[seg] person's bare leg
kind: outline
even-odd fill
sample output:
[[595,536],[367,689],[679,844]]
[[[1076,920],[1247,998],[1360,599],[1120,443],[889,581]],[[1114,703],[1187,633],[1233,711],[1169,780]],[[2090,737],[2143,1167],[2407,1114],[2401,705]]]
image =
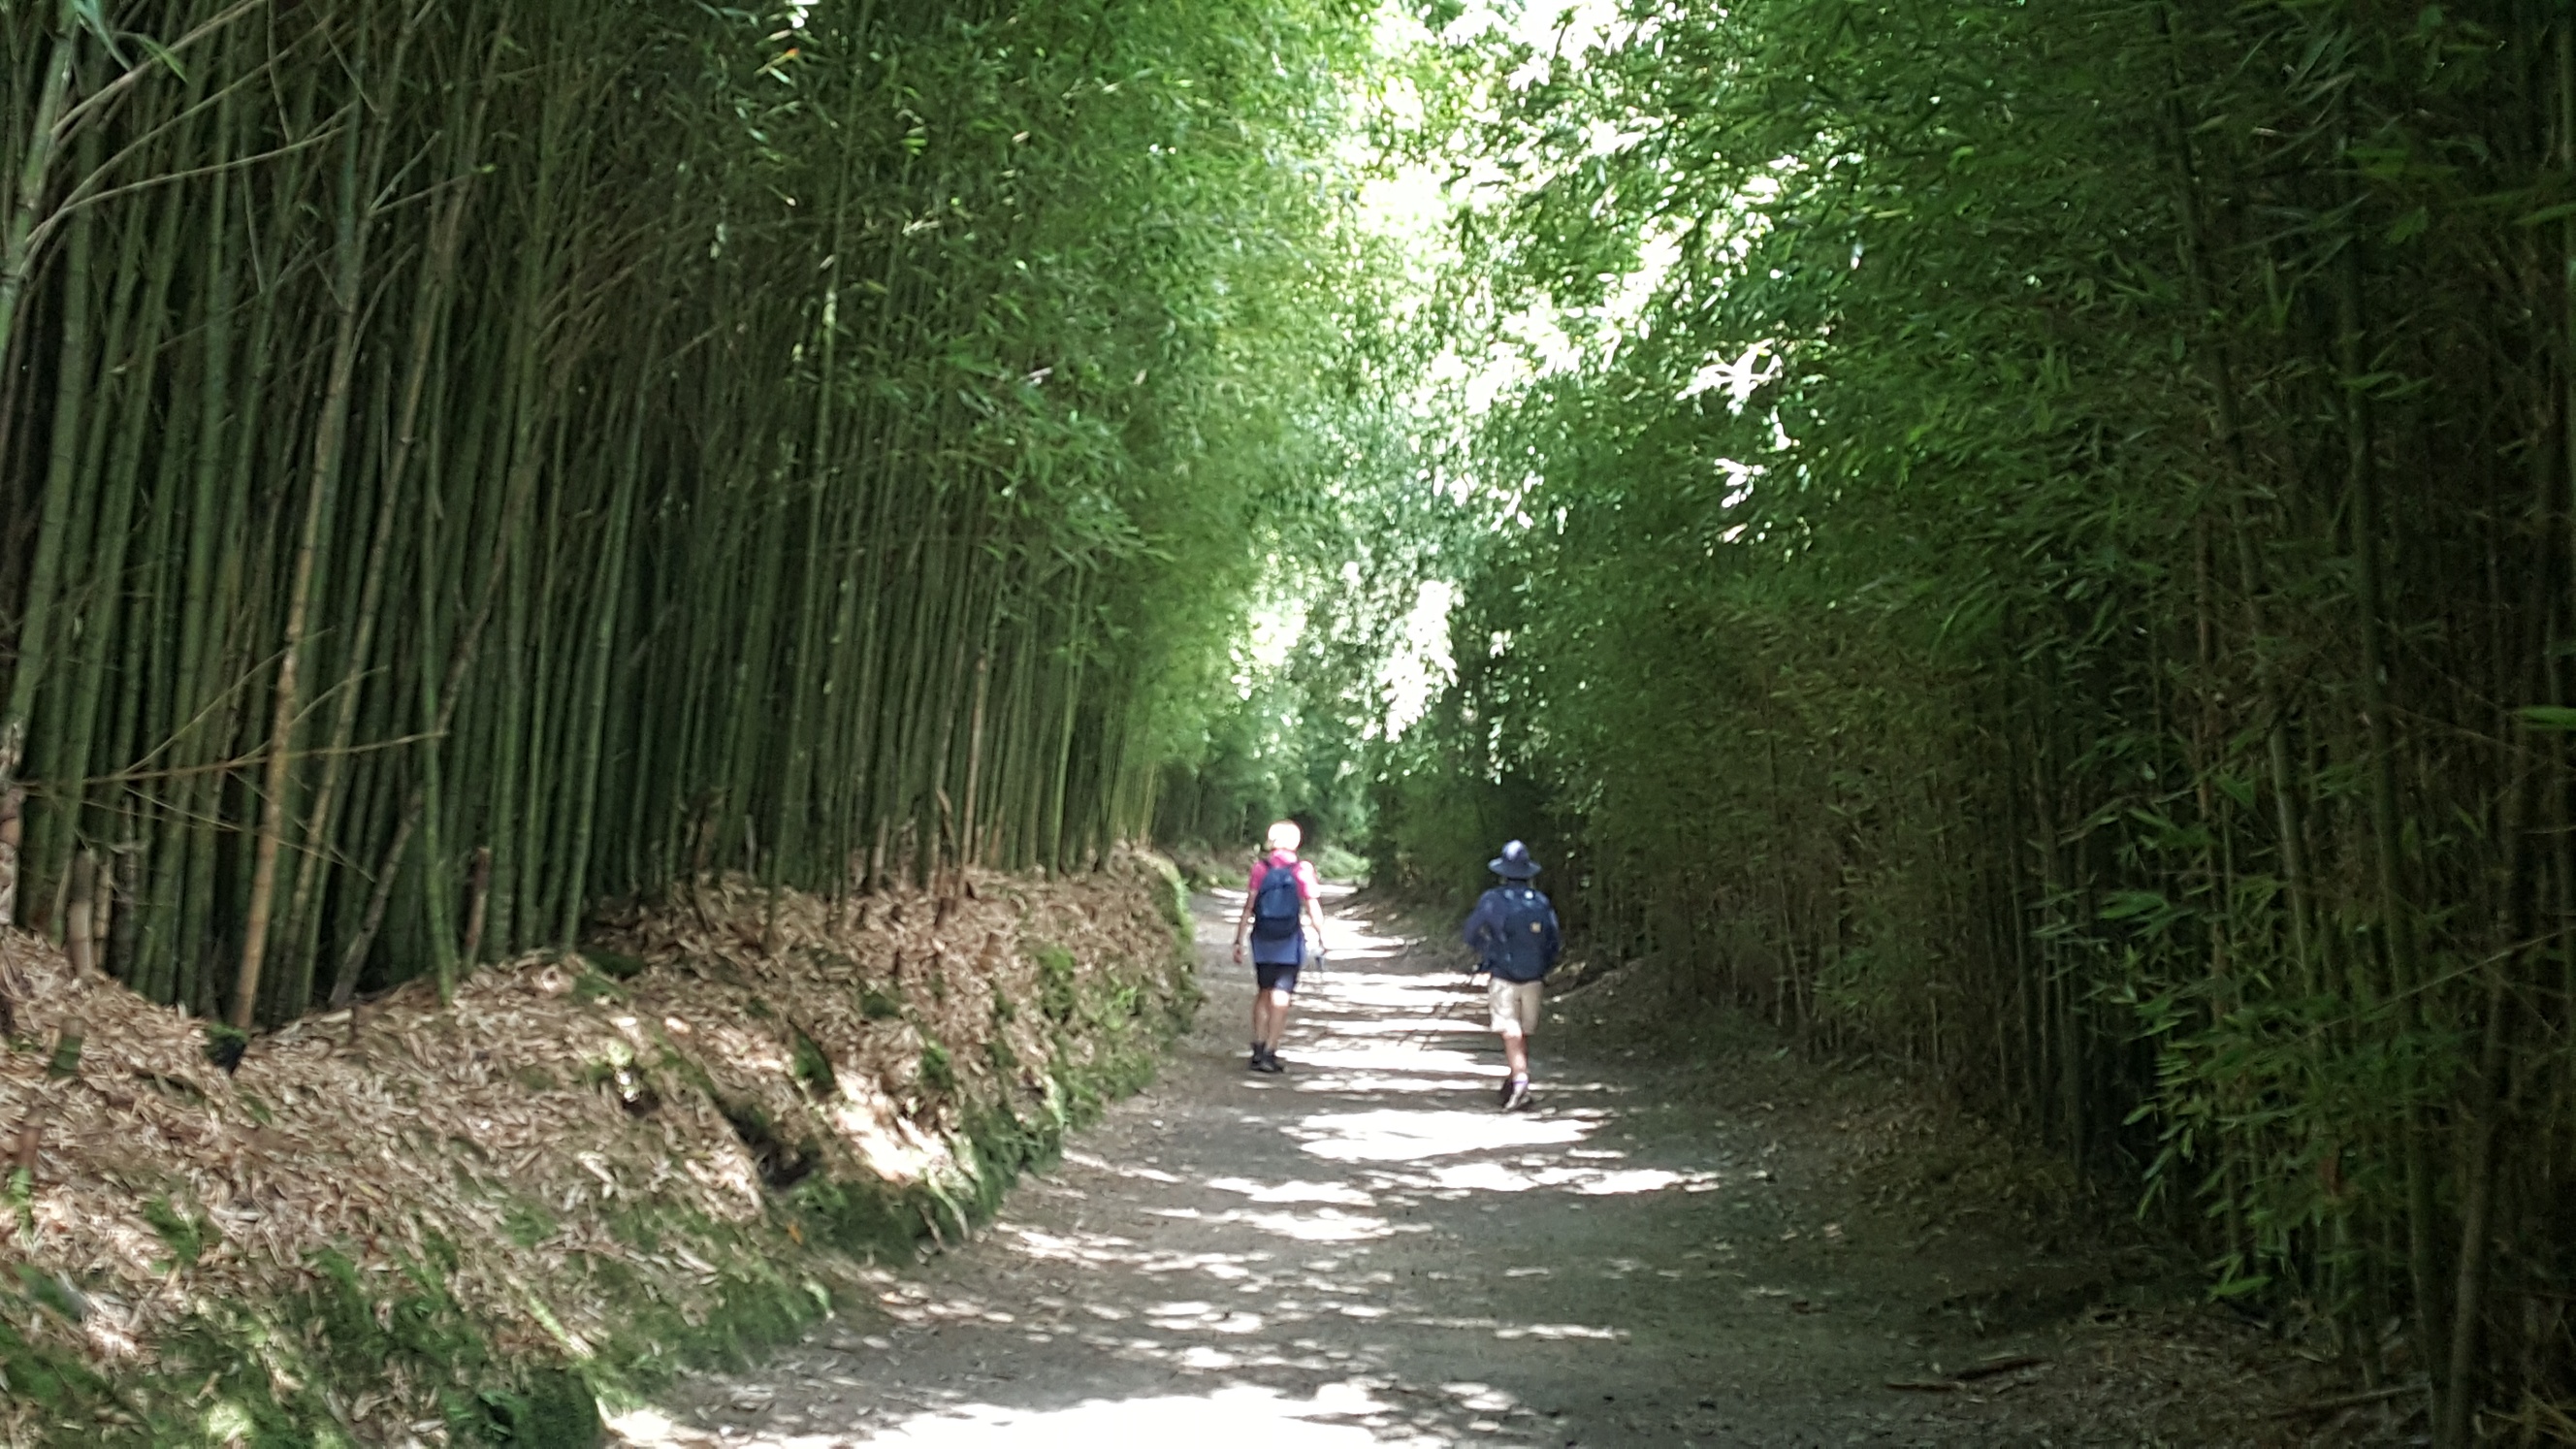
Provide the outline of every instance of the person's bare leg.
[[1501,1034],[1509,1075],[1515,1078],[1526,1078],[1529,1073],[1527,1039],[1525,1033],[1518,1031],[1506,1031]]
[[1280,1049],[1280,1034],[1288,1030],[1288,1002],[1292,996],[1284,990],[1266,990],[1252,1005],[1255,1016],[1255,1030],[1262,1046],[1274,1053]]

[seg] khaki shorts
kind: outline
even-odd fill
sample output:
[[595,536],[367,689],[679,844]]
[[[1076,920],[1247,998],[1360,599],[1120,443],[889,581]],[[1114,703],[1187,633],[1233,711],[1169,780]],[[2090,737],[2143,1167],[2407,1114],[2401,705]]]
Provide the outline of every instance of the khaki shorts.
[[1539,982],[1514,982],[1490,977],[1488,989],[1491,1029],[1498,1033],[1518,1032],[1526,1037],[1534,1034],[1540,1019],[1543,985]]

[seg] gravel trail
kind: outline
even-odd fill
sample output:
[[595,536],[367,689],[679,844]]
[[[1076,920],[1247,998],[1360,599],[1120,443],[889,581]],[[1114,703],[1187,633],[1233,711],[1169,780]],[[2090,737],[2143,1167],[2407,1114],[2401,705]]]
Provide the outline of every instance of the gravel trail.
[[[2197,1398],[2230,1371],[2205,1347],[2173,1346],[2191,1381],[2137,1363],[2139,1331],[2100,1316],[2101,1271],[2004,1232],[1925,1230],[1918,1215],[1864,1208],[1829,1104],[1785,1100],[1811,1068],[1769,1060],[1741,1077],[1650,1067],[1595,1031],[1540,1037],[1536,1110],[1506,1116],[1494,1107],[1501,1060],[1451,944],[1337,903],[1331,964],[1302,990],[1276,1078],[1243,1069],[1251,973],[1227,959],[1238,892],[1197,901],[1201,978],[1210,998],[1155,1085],[1076,1138],[1057,1172],[1023,1181],[1000,1218],[970,1244],[879,1281],[883,1317],[843,1317],[746,1375],[700,1378],[615,1427],[634,1446],[1163,1446],[1737,1445],[2146,1443],[2149,1401]],[[1987,1367],[2007,1355],[2034,1361],[1944,1387],[1929,1374]],[[1584,1014],[1580,994],[1550,1012]]]

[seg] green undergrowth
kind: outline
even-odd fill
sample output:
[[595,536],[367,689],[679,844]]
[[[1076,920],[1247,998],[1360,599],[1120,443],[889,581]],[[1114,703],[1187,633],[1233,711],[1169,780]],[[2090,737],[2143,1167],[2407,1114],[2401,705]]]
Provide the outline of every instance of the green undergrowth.
[[1156,904],[1166,922],[1175,932],[1182,962],[1188,963],[1194,931],[1194,923],[1190,908],[1191,883],[1185,870],[1172,858],[1154,853],[1140,856],[1161,886],[1155,893]]
[[[527,1311],[556,1341],[551,1351],[501,1347],[449,1287],[461,1259],[453,1242],[430,1231],[421,1254],[370,1272],[339,1251],[311,1255],[301,1290],[276,1303],[202,1303],[179,1330],[160,1339],[150,1369],[110,1377],[30,1327],[45,1316],[79,1324],[93,1309],[75,1283],[25,1267],[0,1280],[0,1375],[23,1443],[349,1449],[367,1441],[353,1425],[352,1406],[397,1379],[432,1391],[449,1444],[586,1449],[605,1440],[601,1409],[639,1405],[684,1369],[740,1367],[863,1298],[862,1266],[911,1263],[990,1222],[1019,1174],[1055,1163],[1067,1135],[1152,1080],[1163,1048],[1187,1024],[1198,997],[1187,971],[1173,970],[1150,991],[1132,983],[1078,991],[1067,971],[1050,1015],[1057,1059],[1035,1087],[1007,1072],[965,1108],[946,1163],[916,1182],[812,1174],[767,1192],[768,1212],[755,1224],[724,1223],[666,1202],[628,1200],[606,1212],[607,1231],[638,1254],[689,1253],[716,1271],[679,1294],[614,1257],[579,1253],[543,1288],[521,1287]],[[212,1223],[159,1198],[146,1215],[178,1264],[191,1261],[217,1238]],[[616,1306],[607,1342],[574,1341],[542,1295],[574,1293]],[[498,1230],[524,1245],[556,1235],[558,1215],[535,1203],[509,1203]]]
[[1328,881],[1344,882],[1364,886],[1370,881],[1370,863],[1367,858],[1333,843],[1328,843],[1308,853],[1319,874]]
[[1952,1084],[1928,1064],[1801,1041],[1795,1031],[1703,991],[1687,960],[1648,956],[1605,971],[1582,973],[1583,985],[1558,992],[1569,972],[1551,978],[1550,1007],[1558,1050],[1572,1061],[1654,1074],[1657,1101],[1724,1120],[1756,1120],[1830,1144],[1837,1176],[1872,1207],[1900,1215],[1916,1232],[1971,1221],[2009,1224],[2017,1240],[2041,1252],[2061,1252],[2114,1265],[2107,1278],[2140,1302],[2192,1295],[2187,1274],[2174,1274],[2180,1245],[2170,1223],[2147,1219],[2116,1189],[2079,1171],[2066,1157],[2012,1122],[1993,1120],[1959,1105]]
[[437,1415],[452,1443],[567,1449],[600,1444],[604,1430],[588,1376],[569,1362],[503,1357],[449,1290],[456,1261],[452,1245],[432,1236],[425,1254],[373,1279],[337,1251],[312,1255],[304,1289],[270,1305],[206,1302],[161,1344],[150,1372],[113,1378],[23,1330],[38,1313],[80,1321],[95,1308],[57,1279],[50,1294],[21,1279],[0,1295],[0,1369],[23,1429],[40,1442],[164,1446],[195,1444],[352,1449],[364,1441],[349,1422],[349,1405],[396,1375],[436,1386]]

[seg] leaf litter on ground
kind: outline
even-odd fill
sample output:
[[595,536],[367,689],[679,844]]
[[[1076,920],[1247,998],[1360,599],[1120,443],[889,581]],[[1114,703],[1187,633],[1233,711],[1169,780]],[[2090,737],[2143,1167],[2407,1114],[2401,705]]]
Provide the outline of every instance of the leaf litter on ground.
[[[757,1121],[833,1179],[900,1184],[952,1172],[968,1104],[1002,1102],[1030,1115],[1064,1111],[1056,1076],[1110,1049],[1081,1014],[1115,1002],[1132,1014],[1190,989],[1176,962],[1164,867],[1124,856],[1096,876],[1047,880],[968,871],[936,894],[906,889],[833,900],[723,875],[675,888],[662,902],[606,910],[581,952],[531,955],[470,974],[445,1006],[426,982],[250,1040],[231,1073],[209,1059],[206,1024],[72,966],[41,936],[0,930],[0,977],[30,1038],[0,1052],[0,1139],[19,1152],[5,1229],[24,1284],[47,1285],[7,1315],[29,1340],[71,1351],[111,1380],[148,1373],[170,1333],[222,1306],[277,1304],[317,1286],[324,1254],[342,1254],[363,1283],[392,1284],[440,1250],[446,1289],[504,1359],[580,1360],[615,1337],[628,1307],[597,1292],[589,1263],[615,1263],[637,1293],[701,1322],[725,1276],[795,1251],[802,1236],[762,1174],[781,1174],[739,1124]],[[391,1366],[347,1406],[347,1426],[377,1443],[434,1432],[436,1390]],[[717,1230],[668,1235],[651,1251],[610,1221],[623,1208]],[[11,1402],[12,1443],[43,1433],[32,1404]],[[51,1071],[63,1022],[81,1038],[75,1070]]]

